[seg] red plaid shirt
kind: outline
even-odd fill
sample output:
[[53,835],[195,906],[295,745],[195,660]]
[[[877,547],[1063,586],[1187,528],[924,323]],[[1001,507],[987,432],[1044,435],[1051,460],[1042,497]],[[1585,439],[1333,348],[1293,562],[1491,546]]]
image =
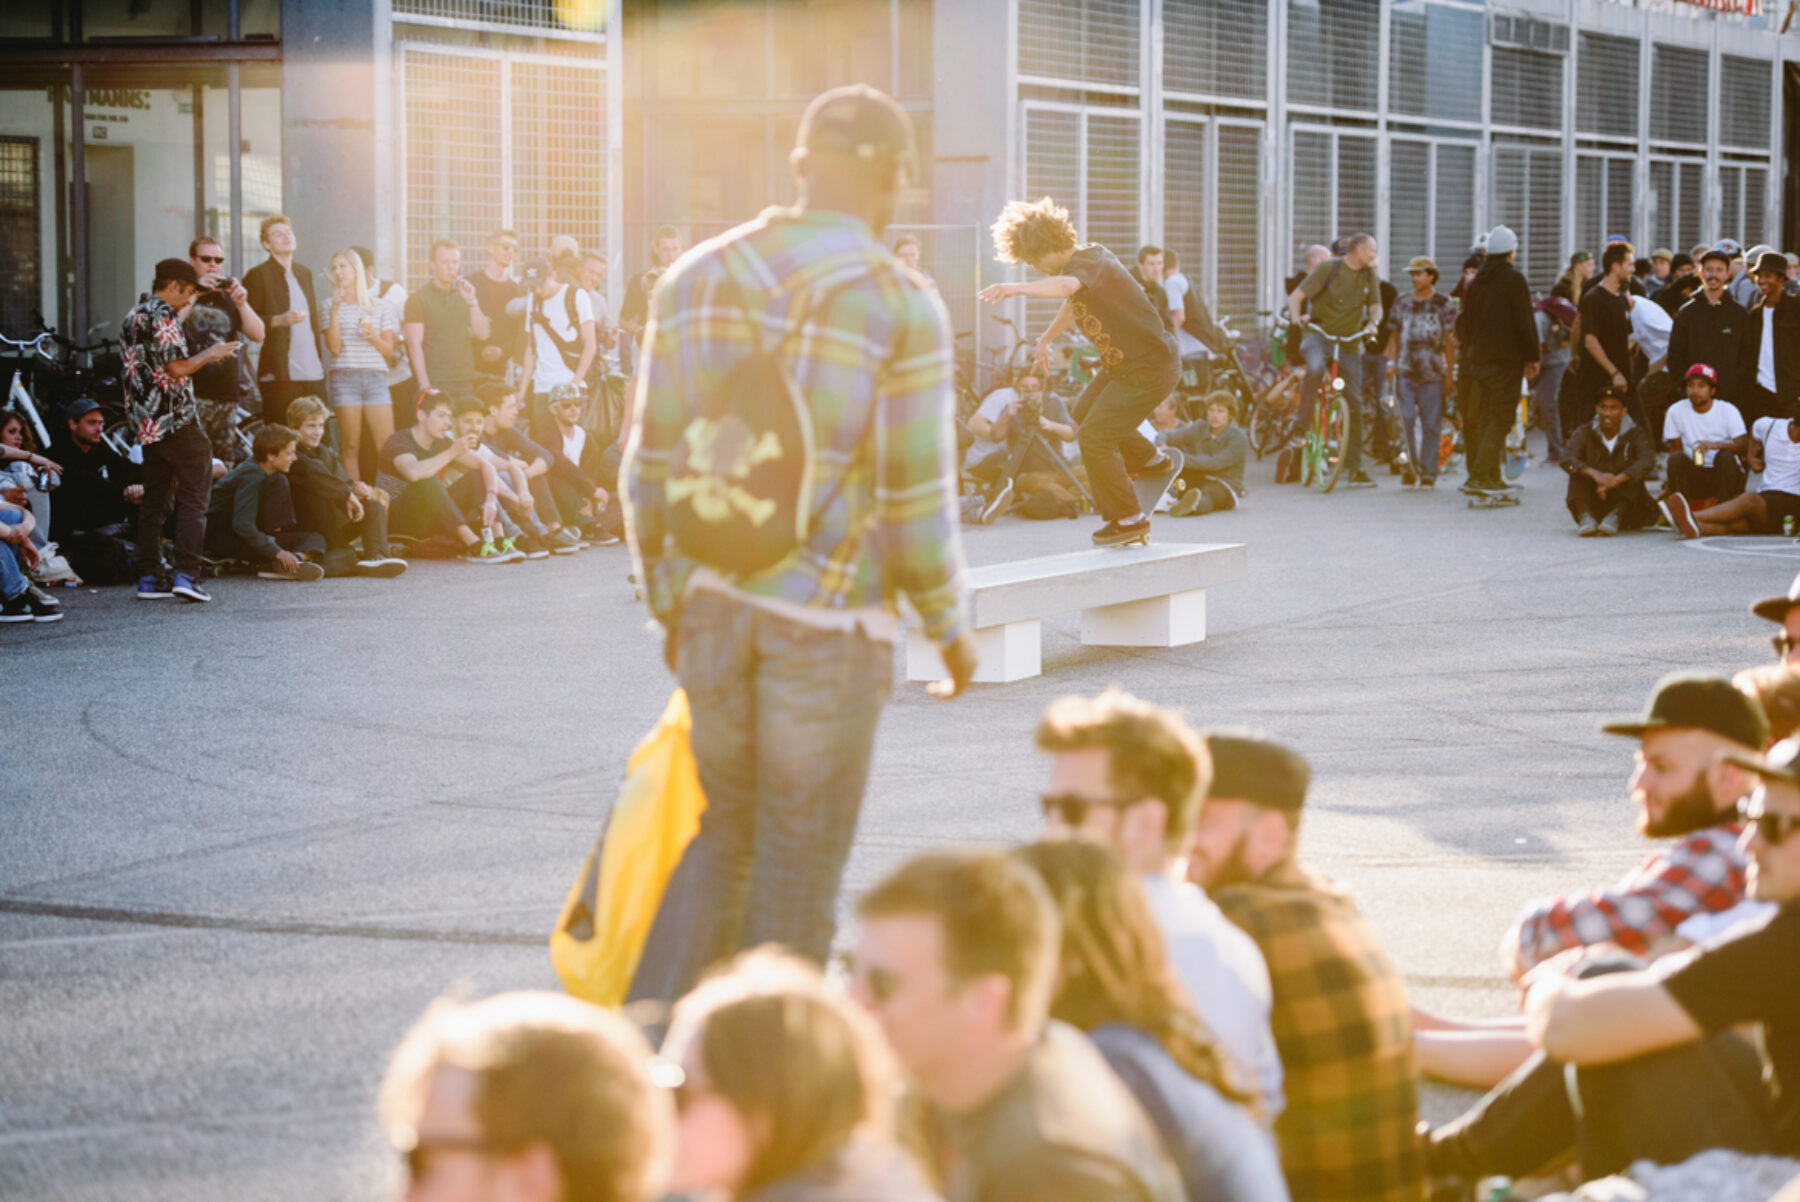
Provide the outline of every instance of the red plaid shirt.
[[1530,906],[1517,922],[1519,961],[1525,971],[1569,948],[1610,942],[1640,956],[1654,943],[1672,935],[1682,922],[1695,915],[1727,910],[1743,901],[1745,889],[1745,859],[1737,843],[1742,824],[1732,823],[1692,833],[1652,855],[1611,889],[1592,889]]

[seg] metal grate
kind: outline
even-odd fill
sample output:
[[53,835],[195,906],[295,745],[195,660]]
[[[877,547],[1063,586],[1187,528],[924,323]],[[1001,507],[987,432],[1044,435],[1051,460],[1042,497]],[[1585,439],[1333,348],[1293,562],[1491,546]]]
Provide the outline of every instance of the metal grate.
[[1720,116],[1719,139],[1722,145],[1761,150],[1770,146],[1771,68],[1767,61],[1724,54],[1721,59]]
[[1719,167],[1720,200],[1719,236],[1734,238],[1747,247],[1763,241],[1765,237],[1765,206],[1768,169],[1762,166],[1726,162]]
[[1329,244],[1339,237],[1376,230],[1377,147],[1374,135],[1319,130],[1295,129],[1292,144],[1292,254],[1296,265],[1302,261],[1306,247],[1315,243]]
[[401,273],[409,278],[425,273],[430,245],[439,238],[451,238],[466,248],[481,248],[488,234],[503,224],[501,63],[497,57],[441,53],[410,47],[403,50],[405,150],[405,241]]
[[1137,0],[1019,0],[1019,71],[1026,75],[1136,89],[1139,84],[1140,6]]
[[1288,100],[1291,104],[1310,105],[1362,111],[1377,109],[1379,48],[1379,0],[1288,0],[1289,28]]
[[1296,268],[1303,265],[1306,247],[1316,243],[1329,244],[1335,236],[1332,206],[1332,134],[1308,130],[1295,130],[1292,135],[1291,166],[1291,235],[1290,259]]
[[1333,225],[1335,237],[1363,233],[1373,234],[1377,228],[1377,142],[1375,137],[1339,134],[1337,165],[1337,208]]
[[1482,119],[1479,82],[1483,68],[1484,24],[1481,12],[1423,4],[1422,0],[1397,0],[1390,14],[1390,50],[1389,105],[1394,112],[1443,120],[1478,122]]
[[1702,200],[1705,163],[1697,160],[1653,159],[1649,164],[1648,229],[1652,247],[1666,247],[1676,251],[1687,251],[1701,239]]
[[1477,148],[1473,145],[1441,142],[1435,145],[1433,178],[1434,200],[1434,258],[1443,274],[1454,271],[1466,256],[1476,237],[1475,174]]
[[1631,235],[1633,159],[1593,154],[1578,154],[1576,161],[1575,247],[1593,254],[1598,259],[1605,240],[1611,234]]
[[1135,257],[1142,227],[1139,219],[1140,169],[1139,121],[1132,117],[1088,114],[1085,211],[1089,238],[1110,248],[1123,260]]
[[1563,58],[1523,50],[1495,46],[1491,53],[1491,122],[1496,125],[1561,131],[1563,106]]
[[598,38],[602,36],[607,5],[605,0],[393,0],[393,13],[397,19],[422,18],[433,24],[452,24],[459,27],[482,26],[503,29],[545,31],[561,37]]
[[1204,278],[1211,251],[1206,234],[1206,215],[1210,205],[1206,165],[1207,124],[1171,119],[1164,128],[1164,214],[1162,238],[1165,245],[1179,252],[1182,271],[1196,288]]
[[0,136],[0,261],[8,266],[0,278],[0,331],[19,339],[33,332],[33,313],[41,304],[41,189],[39,163],[39,139],[34,137]]
[[1499,144],[1492,147],[1491,208],[1493,224],[1511,227],[1521,242],[1515,262],[1536,290],[1546,292],[1559,272],[1562,237],[1562,157],[1560,148]]
[[1266,0],[1166,0],[1163,7],[1164,81],[1167,92],[1237,97],[1260,101],[1266,99],[1267,51],[1269,8]]
[[511,121],[513,133],[513,202],[508,223],[519,233],[523,247],[547,249],[551,238],[562,233],[574,236],[583,248],[607,247],[606,92],[603,69],[594,65],[531,60],[515,62],[511,69]]
[[1583,31],[1578,41],[1576,127],[1579,133],[1612,137],[1635,138],[1638,132],[1639,92],[1639,43],[1634,39]]
[[1431,174],[1432,145],[1428,142],[1396,139],[1390,147],[1389,224],[1389,245],[1381,248],[1387,276],[1397,282],[1406,262],[1416,255],[1431,254],[1432,183]]
[[1651,122],[1650,135],[1655,140],[1702,144],[1706,143],[1710,97],[1708,53],[1703,50],[1654,44],[1652,48]]
[[1217,146],[1216,251],[1216,297],[1219,311],[1240,319],[1240,329],[1253,318],[1258,308],[1260,249],[1265,231],[1260,179],[1262,128],[1255,126],[1223,124],[1216,126]]
[[[1028,107],[1025,114],[1025,182],[1027,199],[1035,200],[1049,195],[1068,210],[1077,230],[1085,235],[1086,223],[1081,203],[1081,114],[1073,111]],[[1061,304],[1057,301],[1031,298],[1026,301],[1027,329],[1041,330],[1051,319]]]

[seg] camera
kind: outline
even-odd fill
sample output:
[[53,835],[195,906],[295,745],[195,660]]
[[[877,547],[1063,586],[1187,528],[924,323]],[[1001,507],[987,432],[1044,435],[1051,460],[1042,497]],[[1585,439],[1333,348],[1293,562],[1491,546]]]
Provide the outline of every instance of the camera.
[[218,290],[228,293],[238,286],[238,282],[236,277],[229,276],[218,282]]

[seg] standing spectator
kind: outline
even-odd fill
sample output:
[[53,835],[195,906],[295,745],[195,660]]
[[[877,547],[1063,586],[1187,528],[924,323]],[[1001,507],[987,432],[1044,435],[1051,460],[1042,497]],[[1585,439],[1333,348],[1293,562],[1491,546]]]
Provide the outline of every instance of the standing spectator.
[[1656,248],[1650,259],[1650,272],[1643,280],[1647,296],[1653,298],[1672,281],[1673,262],[1674,256],[1672,251],[1666,248]]
[[245,560],[256,566],[258,578],[285,581],[317,581],[324,576],[325,539],[318,533],[299,528],[287,474],[296,459],[298,437],[292,429],[279,424],[261,427],[254,437],[250,457],[224,476],[214,488],[209,509],[206,543],[208,553],[215,558]]
[[1455,326],[1459,358],[1469,377],[1467,404],[1462,416],[1468,476],[1464,491],[1498,491],[1506,487],[1499,468],[1506,435],[1513,424],[1521,390],[1521,377],[1532,380],[1537,374],[1540,351],[1528,282],[1513,264],[1519,241],[1510,227],[1497,226],[1488,234],[1482,267],[1467,287]]
[[683,254],[683,244],[678,230],[672,225],[663,225],[656,231],[652,244],[652,266],[629,282],[619,315],[619,327],[634,339],[641,340],[642,333],[648,321],[650,295],[657,281]]
[[1627,297],[1628,315],[1632,332],[1631,343],[1642,359],[1642,374],[1638,388],[1640,406],[1646,428],[1654,438],[1668,409],[1678,398],[1682,383],[1665,370],[1673,318],[1661,306],[1638,297]]
[[528,383],[528,420],[532,433],[542,435],[552,426],[547,410],[548,396],[565,385],[584,391],[598,350],[592,306],[585,289],[560,281],[549,259],[539,257],[526,265],[523,275],[527,302],[524,377]]
[[320,355],[313,272],[295,261],[297,238],[288,217],[277,213],[262,221],[259,236],[268,258],[247,273],[244,281],[251,307],[261,319],[267,333],[258,363],[258,385],[262,399],[262,418],[266,424],[281,424],[290,401],[299,396],[324,393],[324,370]]
[[1437,291],[1439,272],[1430,257],[1416,256],[1408,265],[1412,291],[1396,300],[1392,316],[1392,331],[1386,347],[1387,373],[1394,382],[1409,465],[1403,471],[1403,483],[1434,487],[1439,461],[1440,428],[1445,384],[1451,378],[1450,359],[1454,308],[1449,298]]
[[[658,287],[622,481],[636,574],[666,639],[665,655],[691,699],[693,751],[708,807],[665,892],[630,990],[632,999],[678,998],[708,965],[737,950],[773,940],[821,961],[832,942],[838,886],[860,812],[877,721],[889,687],[898,594],[905,594],[945,656],[956,692],[973,672],[951,463],[954,449],[951,343],[942,302],[897,266],[880,236],[917,161],[910,117],[887,95],[857,84],[823,93],[807,107],[792,158],[800,199],[796,209],[768,211],[683,260]],[[736,581],[709,564],[729,561],[731,548],[673,541],[668,475],[677,446],[721,397],[765,329],[787,327],[786,385],[811,414],[817,508],[797,552],[776,569]]]
[[1688,371],[1696,362],[1710,365],[1718,375],[1718,395],[1742,408],[1752,398],[1743,369],[1746,342],[1751,333],[1748,314],[1729,293],[1730,257],[1717,247],[1704,251],[1701,263],[1701,290],[1676,312],[1668,341],[1667,370],[1685,380]]
[[483,268],[468,277],[475,290],[481,311],[489,317],[489,333],[475,340],[475,369],[479,379],[509,379],[509,366],[521,355],[524,325],[521,308],[513,303],[524,297],[526,290],[513,276],[513,266],[519,255],[520,243],[517,234],[509,229],[500,229],[490,235],[486,245],[487,261]]
[[1163,252],[1160,247],[1145,245],[1138,248],[1135,277],[1158,314],[1166,331],[1173,333],[1176,327],[1170,314],[1167,296],[1163,286]]
[[1755,260],[1752,278],[1759,293],[1748,307],[1748,330],[1745,340],[1741,376],[1750,385],[1742,396],[1731,398],[1740,406],[1746,420],[1752,423],[1763,418],[1789,415],[1800,396],[1800,293],[1787,282],[1785,258],[1771,250]]
[[[414,401],[418,390],[413,384],[408,352],[403,333],[391,353],[384,356],[387,362],[386,379],[396,428],[412,420]],[[403,331],[407,291],[400,282],[379,279],[375,273],[373,252],[364,246],[353,247],[363,264],[365,277],[369,282],[369,294],[391,312],[394,329]]]
[[1165,248],[1163,286],[1168,309],[1175,328],[1180,354],[1184,359],[1204,351],[1209,354],[1231,354],[1232,340],[1214,323],[1204,303],[1186,275],[1181,271],[1178,253],[1174,248]]
[[[316,397],[300,397],[290,405],[288,424],[298,435],[297,457],[287,471],[298,528],[320,534],[325,544],[323,565],[328,576],[358,575],[392,578],[404,573],[408,564],[388,554],[386,494],[350,477],[337,453],[322,441],[330,409]],[[360,555],[351,548],[352,529],[361,534],[362,548]]]
[[[1755,277],[1764,255],[1776,253],[1769,246],[1759,244],[1743,252],[1734,261],[1734,278],[1731,286],[1734,297],[1748,310],[1754,305],[1761,289],[1760,283]],[[1785,280],[1786,266],[1784,257],[1780,271]]]
[[103,438],[106,416],[98,401],[79,397],[65,412],[66,435],[53,448],[53,459],[61,469],[61,481],[51,513],[51,536],[78,576],[88,584],[117,584],[131,581],[136,558],[137,510],[144,493],[139,467],[113,449]]
[[1582,537],[1611,537],[1623,529],[1639,529],[1653,523],[1656,511],[1645,484],[1655,464],[1655,448],[1648,431],[1632,422],[1626,413],[1624,396],[1617,389],[1607,388],[1596,403],[1594,420],[1577,430],[1566,443],[1562,466],[1570,477],[1565,501]]
[[671,1129],[667,1095],[653,1083],[651,1054],[637,1028],[614,1013],[563,995],[516,991],[472,1003],[436,1001],[396,1049],[379,1092],[382,1128],[406,1160],[409,1199],[532,1199],[548,1202],[648,1202],[664,1194],[662,1178]]
[[858,903],[860,926],[851,987],[853,996],[872,1012],[926,1106],[921,1126],[950,1202],[1000,1202],[1051,1199],[1063,1202],[1179,1202],[1183,1186],[1150,1120],[1095,1047],[1074,1028],[1047,1018],[1058,966],[1062,930],[1043,881],[1018,858],[999,852],[940,852],[912,858],[876,885]]
[[596,361],[596,372],[603,366],[605,354],[615,346],[618,331],[604,287],[609,268],[608,258],[598,251],[590,250],[582,253],[578,286],[587,294],[594,316],[596,341],[600,354]]
[[[387,384],[387,367],[397,345],[398,331],[391,308],[375,299],[368,286],[361,258],[348,248],[332,255],[331,270],[335,288],[328,311],[324,340],[333,357],[330,379],[330,398],[337,417],[344,465],[352,480],[363,480],[361,448],[367,444],[373,457],[394,433],[391,400]],[[365,444],[362,436],[365,426],[369,437]]]
[[918,239],[910,235],[904,235],[894,243],[893,249],[896,260],[904,267],[918,274],[935,293],[938,287],[934,278],[922,267],[922,248]]
[[1662,436],[1668,455],[1667,487],[1693,502],[1704,499],[1703,507],[1741,495],[1747,478],[1741,456],[1749,433],[1741,413],[1729,402],[1715,399],[1716,374],[1710,365],[1696,362],[1687,370],[1685,399],[1670,407],[1664,421]]
[[1578,310],[1572,301],[1553,292],[1551,296],[1534,305],[1540,352],[1540,371],[1534,386],[1534,406],[1537,425],[1544,430],[1547,444],[1546,466],[1558,465],[1563,453],[1563,438],[1560,403],[1564,379],[1570,363],[1572,333],[1578,317]]
[[[200,291],[182,319],[190,351],[196,353],[218,343],[237,341],[264,342],[265,325],[250,303],[247,288],[225,270],[225,254],[220,244],[212,238],[199,238],[190,243],[188,257],[199,278]],[[240,410],[257,413],[255,386],[242,356],[210,363],[193,377],[197,411],[216,458],[229,467],[243,459],[243,448],[239,432]]]
[[1604,248],[1598,280],[1590,283],[1580,303],[1580,321],[1582,361],[1577,373],[1583,390],[1572,412],[1566,410],[1561,414],[1566,432],[1589,422],[1600,393],[1612,388],[1625,403],[1635,425],[1643,427],[1644,421],[1630,377],[1630,348],[1631,328],[1626,283],[1631,273],[1631,246],[1617,241]]
[[1191,852],[1189,872],[1235,923],[1250,934],[1264,954],[1273,985],[1273,1030],[1282,1061],[1287,1105],[1275,1128],[1293,1202],[1417,1202],[1422,1192],[1422,1169],[1414,1130],[1418,1115],[1412,1030],[1404,983],[1348,896],[1302,866],[1296,840],[1311,772],[1298,754],[1260,735],[1217,733],[1207,739],[1215,773]]
[[472,395],[475,379],[475,358],[472,340],[486,339],[491,333],[490,318],[482,308],[473,282],[459,278],[460,250],[455,242],[442,238],[431,246],[429,279],[405,301],[404,333],[414,377],[421,391],[433,390],[450,395]]
[[[1346,342],[1331,342],[1313,330],[1307,330],[1299,343],[1307,371],[1300,392],[1302,420],[1297,436],[1310,432],[1327,364],[1335,355],[1348,399],[1362,396],[1362,340],[1355,336],[1371,334],[1379,325],[1383,315],[1375,263],[1378,248],[1372,235],[1360,233],[1350,238],[1344,256],[1322,261],[1288,296],[1288,310],[1292,326],[1315,325],[1335,339],[1352,339]],[[1360,403],[1349,404],[1350,424],[1343,453],[1343,477],[1346,487],[1376,487],[1361,467],[1362,420]]]
[[[211,600],[201,585],[206,512],[212,478],[212,448],[199,424],[190,378],[207,364],[236,356],[240,344],[225,341],[189,357],[179,315],[198,292],[198,275],[185,259],[164,259],[156,265],[151,292],[128,313],[120,328],[126,406],[143,458],[144,493],[138,516],[138,598],[147,599],[175,597],[202,604]],[[175,570],[172,584],[165,581],[161,550],[162,530],[172,504],[175,514]]]

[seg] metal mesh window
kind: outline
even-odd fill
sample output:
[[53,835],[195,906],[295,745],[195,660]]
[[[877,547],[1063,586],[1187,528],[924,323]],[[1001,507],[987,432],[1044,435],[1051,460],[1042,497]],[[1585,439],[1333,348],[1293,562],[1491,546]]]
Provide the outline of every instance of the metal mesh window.
[[606,130],[606,93],[603,70],[596,65],[552,63],[534,60],[515,62],[511,69],[511,118],[513,134],[513,187],[510,223],[526,248],[547,248],[553,235],[573,235],[584,249],[606,247],[608,194],[605,138],[593,132]]
[[1163,12],[1165,88],[1169,91],[1262,100],[1266,98],[1267,48],[1269,8],[1266,0],[1165,0]]
[[41,303],[41,215],[39,163],[39,140],[34,137],[0,136],[0,262],[7,263],[7,270],[0,274],[0,331],[19,339],[32,332],[32,313]]
[[443,0],[392,0],[395,17],[416,16],[468,25],[480,25],[548,31],[563,36],[599,36],[607,7],[601,0]]
[[1656,140],[1701,143],[1706,141],[1710,98],[1708,53],[1704,50],[1654,44],[1652,50],[1651,137]]
[[1435,145],[1433,179],[1434,201],[1434,232],[1433,255],[1442,273],[1452,271],[1467,255],[1475,237],[1475,182],[1476,146],[1440,142]]
[[1760,149],[1770,146],[1771,68],[1767,61],[1724,54],[1721,59],[1720,116],[1719,140],[1723,145]]
[[434,52],[408,47],[403,54],[405,110],[405,245],[401,272],[409,278],[424,271],[431,243],[440,238],[451,238],[465,247],[482,247],[488,234],[502,224],[502,94],[499,58]]
[[1291,201],[1292,261],[1297,264],[1304,263],[1305,248],[1315,243],[1328,244],[1335,238],[1331,202],[1332,138],[1329,133],[1297,129],[1292,135]]
[[1491,53],[1491,121],[1497,125],[1560,130],[1562,122],[1563,58],[1520,49],[1495,46]]
[[1139,125],[1137,119],[1090,113],[1088,117],[1086,213],[1088,238],[1111,248],[1122,260],[1135,255],[1140,233],[1139,207],[1140,171]]
[[1260,127],[1222,124],[1216,127],[1217,140],[1216,259],[1216,294],[1219,310],[1236,318],[1251,319],[1258,308],[1259,254],[1264,227],[1260,189],[1261,137]]
[[1562,201],[1561,152],[1558,148],[1499,144],[1492,147],[1491,208],[1494,224],[1509,226],[1520,239],[1519,252],[1515,261],[1535,291],[1546,292],[1560,271],[1563,211]]
[[888,3],[865,0],[806,0],[783,12],[776,26],[776,87],[780,95],[809,98],[829,88],[860,82],[881,85],[886,91],[890,86],[893,13]]
[[[1081,168],[1080,155],[1081,113],[1028,107],[1025,114],[1025,169],[1026,195],[1033,199],[1050,196],[1067,209],[1077,230],[1085,235],[1086,225],[1080,194]],[[1026,304],[1028,328],[1040,329],[1048,323],[1060,306],[1059,301],[1029,298]]]
[[1764,211],[1768,173],[1766,167],[1732,163],[1720,165],[1720,237],[1734,238],[1747,247],[1765,240]]
[[1390,149],[1390,167],[1389,246],[1381,248],[1389,275],[1398,278],[1398,273],[1413,256],[1431,253],[1432,190],[1431,185],[1431,146],[1428,142],[1394,139]]
[[1705,163],[1700,161],[1656,159],[1649,162],[1649,238],[1654,247],[1667,247],[1679,252],[1688,250],[1701,239],[1701,215]]
[[1165,203],[1162,239],[1165,245],[1178,251],[1183,272],[1196,287],[1204,277],[1204,266],[1211,253],[1206,237],[1206,215],[1210,206],[1206,166],[1207,125],[1197,122],[1170,119],[1164,128],[1164,193]]
[[1639,48],[1638,40],[1583,31],[1578,38],[1576,123],[1578,132],[1595,135],[1634,138],[1638,134]]
[[1591,252],[1597,259],[1607,237],[1614,234],[1631,235],[1633,159],[1581,153],[1576,160],[1575,247]]
[[1297,128],[1293,135],[1293,255],[1296,262],[1303,259],[1305,247],[1315,243],[1328,244],[1339,237],[1376,230],[1377,156],[1374,136]]
[[1288,98],[1290,103],[1369,111],[1377,108],[1379,45],[1379,0],[1289,0],[1288,75]]
[[1377,145],[1375,137],[1340,135],[1338,139],[1337,184],[1337,207],[1334,236],[1348,236],[1359,232],[1374,233],[1377,227]]
[[1392,111],[1441,119],[1479,122],[1482,116],[1479,82],[1483,68],[1484,16],[1479,12],[1428,5],[1419,0],[1396,0],[1390,15],[1390,61],[1389,101]]
[[1019,71],[1026,75],[1135,88],[1139,83],[1140,6],[1138,0],[1019,0]]

